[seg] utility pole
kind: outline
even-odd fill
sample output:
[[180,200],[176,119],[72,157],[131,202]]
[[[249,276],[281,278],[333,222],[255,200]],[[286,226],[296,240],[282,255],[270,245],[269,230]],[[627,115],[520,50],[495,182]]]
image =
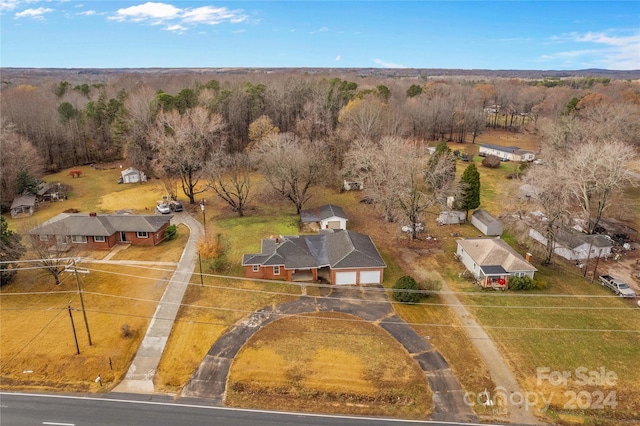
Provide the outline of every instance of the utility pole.
[[204,286],[203,283],[202,266],[201,255],[199,251],[198,253],[199,262],[200,276],[201,285],[202,287]]
[[200,206],[203,216],[203,224],[205,236],[206,236],[206,219],[205,208],[204,199],[202,199]]
[[85,309],[82,292],[79,280],[77,268],[75,259],[72,260],[78,290],[82,311],[86,328],[88,338],[88,342],[90,346],[92,346],[92,342],[89,327]]
[[76,349],[76,354],[80,355],[80,352],[77,337],[74,322],[70,305],[68,305],[68,311],[70,318],[73,333]]

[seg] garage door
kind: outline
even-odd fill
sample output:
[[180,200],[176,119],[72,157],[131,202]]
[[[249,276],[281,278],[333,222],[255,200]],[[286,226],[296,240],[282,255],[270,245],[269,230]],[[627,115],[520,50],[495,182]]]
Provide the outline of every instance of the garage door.
[[380,271],[361,271],[360,274],[360,284],[378,284],[381,282],[380,275]]
[[356,272],[336,272],[335,277],[335,284],[338,285],[343,285],[356,284]]
[[329,229],[341,229],[341,222],[339,221],[329,221],[327,224]]

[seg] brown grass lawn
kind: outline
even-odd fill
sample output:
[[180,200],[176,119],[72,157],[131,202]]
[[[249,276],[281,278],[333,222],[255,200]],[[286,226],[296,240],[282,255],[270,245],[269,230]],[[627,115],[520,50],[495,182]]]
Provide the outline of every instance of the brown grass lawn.
[[339,412],[348,414],[394,416],[406,418],[424,418],[433,409],[431,392],[417,363],[410,358],[402,346],[378,327],[348,315],[332,313],[323,313],[313,315],[289,318],[276,321],[258,332],[241,351],[232,366],[228,384],[227,403],[233,406],[267,408],[296,411]]
[[[93,346],[88,346],[88,338],[80,307],[75,279],[72,274],[66,274],[62,283],[56,287],[51,277],[37,270],[20,271],[12,284],[2,287],[0,317],[2,389],[53,389],[69,391],[101,391],[107,389],[121,379],[126,372],[135,353],[172,271],[134,268],[121,265],[96,265],[88,275],[80,274],[88,320]],[[69,304],[73,309],[73,316],[81,353],[77,356],[69,316],[66,308]],[[128,338],[123,337],[121,329],[126,323],[133,334]],[[100,373],[105,387],[100,389],[94,380]],[[11,295],[25,292],[37,292],[29,295]]]
[[241,319],[248,316],[252,312],[261,308],[294,300],[301,294],[299,286],[282,283],[256,283],[249,281],[233,279],[225,279],[208,276],[203,277],[204,286],[201,286],[199,276],[194,274],[175,323],[155,379],[156,386],[168,392],[178,392],[187,382],[196,370],[210,348],[227,329]]

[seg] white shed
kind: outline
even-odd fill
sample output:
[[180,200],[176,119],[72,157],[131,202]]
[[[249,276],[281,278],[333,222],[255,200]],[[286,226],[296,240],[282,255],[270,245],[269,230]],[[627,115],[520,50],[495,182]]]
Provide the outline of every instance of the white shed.
[[134,183],[145,182],[147,179],[146,175],[141,171],[135,168],[131,167],[126,169],[121,172],[122,178],[122,182],[126,184],[127,183]]
[[489,213],[483,209],[475,210],[472,215],[471,222],[474,226],[484,234],[488,236],[500,236],[503,232],[503,226],[501,222]]

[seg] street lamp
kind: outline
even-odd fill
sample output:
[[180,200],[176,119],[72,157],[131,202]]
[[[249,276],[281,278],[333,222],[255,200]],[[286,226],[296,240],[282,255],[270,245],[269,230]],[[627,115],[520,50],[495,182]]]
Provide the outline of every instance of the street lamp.
[[204,199],[203,199],[200,204],[200,206],[203,216],[203,224],[205,233],[206,235],[206,217],[205,210]]

